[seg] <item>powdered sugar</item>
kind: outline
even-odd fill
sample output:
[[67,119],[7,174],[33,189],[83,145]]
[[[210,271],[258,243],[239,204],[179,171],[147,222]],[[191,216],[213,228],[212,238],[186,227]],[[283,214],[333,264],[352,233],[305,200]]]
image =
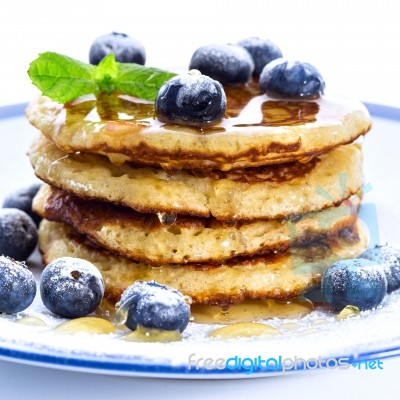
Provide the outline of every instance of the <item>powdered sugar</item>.
[[13,313],[25,310],[32,302],[36,293],[36,283],[32,273],[27,268],[25,264],[16,262],[1,255],[0,260],[0,312]]
[[378,246],[371,248],[367,250],[358,257],[363,258],[374,261],[382,265],[387,279],[388,287],[388,293],[389,293],[400,288],[400,251],[393,247],[387,245],[385,246]]
[[0,209],[0,253],[19,260],[26,259],[32,252],[37,242],[37,231],[36,226],[31,217],[21,210],[12,208]]
[[82,279],[83,283],[87,283],[87,280],[93,275],[102,282],[102,276],[98,269],[92,264],[88,261],[71,257],[64,257],[61,259],[56,260],[51,263],[53,270],[53,275],[52,279],[59,276],[65,277],[69,277],[73,271],[79,271],[80,275],[79,279]]
[[1,271],[6,271],[6,273],[1,273],[1,286],[6,287],[14,287],[17,282],[18,284],[18,278],[24,271],[25,268],[28,274],[27,268],[25,264],[16,262],[4,256],[0,256],[0,265]]
[[190,309],[183,295],[175,289],[159,284],[154,281],[137,281],[125,290],[121,298],[120,305],[117,311],[116,318],[118,322],[126,324],[130,328],[135,330],[138,324],[144,327],[168,330],[170,331],[175,330],[183,331],[186,327],[189,321],[190,315]]
[[366,266],[357,270],[355,273],[359,279],[360,279],[371,281],[381,281],[382,277],[383,271],[382,267],[379,265],[369,265],[371,266]]
[[[118,374],[141,375],[145,369],[147,375],[187,378],[194,377],[188,370],[188,358],[192,353],[198,357],[229,358],[237,355],[243,357],[274,356],[307,358],[332,356],[365,357],[360,355],[370,352],[379,355],[387,349],[400,349],[400,337],[398,329],[398,319],[393,316],[400,314],[400,292],[397,291],[386,297],[381,305],[375,310],[362,312],[360,317],[342,321],[335,320],[337,313],[322,304],[316,304],[316,310],[299,319],[281,319],[275,318],[264,322],[277,328],[280,332],[279,336],[264,338],[250,338],[222,340],[208,338],[207,334],[222,325],[200,324],[191,322],[184,332],[182,342],[160,343],[126,342],[121,340],[127,331],[119,330],[112,334],[96,335],[81,333],[70,335],[56,333],[53,328],[67,320],[50,313],[43,305],[38,295],[31,307],[18,315],[1,315],[0,320],[0,355],[5,353],[1,349],[16,350],[30,361],[34,357],[50,366],[85,369],[86,371]],[[36,317],[44,321],[46,326],[27,326],[15,322],[24,317]],[[204,376],[224,377],[224,371],[213,371],[216,375],[208,373]],[[295,329],[288,329],[293,321]],[[198,371],[192,370],[198,376]],[[40,269],[35,270],[40,274]]]
[[208,44],[210,45],[203,46],[196,50],[191,59],[189,67],[200,70],[204,74],[209,76],[219,81],[223,84],[228,83],[244,83],[248,81],[254,69],[254,62],[249,52],[241,46],[226,44]]
[[[78,333],[74,335],[59,335],[51,329],[65,320],[50,315],[42,306],[39,299],[24,313],[19,316],[8,316],[0,318],[0,335],[3,347],[33,354],[40,360],[42,355],[52,358],[60,362],[48,361],[49,365],[61,363],[70,368],[86,367],[91,372],[99,371],[113,373],[140,375],[142,370],[148,368],[148,375],[161,376],[167,372],[169,377],[174,373],[179,377],[193,377],[188,370],[188,358],[192,353],[198,357],[229,358],[237,355],[242,357],[273,356],[309,358],[314,357],[346,356],[358,358],[361,354],[370,352],[378,354],[386,349],[400,348],[400,339],[397,320],[392,316],[400,311],[400,293],[394,293],[385,299],[384,303],[376,310],[364,312],[358,317],[343,321],[336,321],[334,312],[325,307],[318,307],[313,313],[294,321],[300,326],[296,329],[286,329],[285,324],[294,320],[273,319],[265,322],[279,329],[282,335],[261,339],[250,339],[220,340],[207,338],[207,334],[219,326],[190,323],[184,333],[183,342],[163,343],[143,343],[125,342],[121,340],[126,331],[118,331],[114,334],[100,335],[90,335],[86,333]],[[47,323],[48,327],[34,327],[15,324],[17,319],[27,315],[39,317]],[[97,363],[103,366],[98,368]]]
[[[220,45],[216,44],[210,44],[201,48],[201,55],[205,62],[209,62],[210,64],[214,64],[217,62],[220,67],[225,70],[229,71],[229,73],[233,73],[237,63],[247,63],[254,64],[249,54],[246,50],[239,46],[224,44]],[[216,65],[214,68],[217,69]]]
[[65,257],[55,260],[46,267],[41,276],[40,283],[40,290],[43,303],[53,312],[66,317],[76,317],[83,316],[93,311],[99,304],[104,294],[104,284],[103,279],[98,269],[88,261],[69,257]]
[[212,95],[217,95],[218,93],[214,85],[210,85],[209,79],[205,77],[201,76],[193,76],[188,74],[179,76],[179,80],[183,85],[179,90],[176,99],[176,104],[180,107],[184,107],[189,99],[195,98],[202,92],[208,92]]

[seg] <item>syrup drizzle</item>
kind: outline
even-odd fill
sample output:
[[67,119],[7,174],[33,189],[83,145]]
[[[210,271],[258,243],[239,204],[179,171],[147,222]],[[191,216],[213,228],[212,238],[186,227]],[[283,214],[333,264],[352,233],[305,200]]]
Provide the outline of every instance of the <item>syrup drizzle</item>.
[[[252,81],[246,85],[225,87],[227,98],[227,108],[225,116],[219,124],[201,128],[190,127],[161,123],[155,116],[154,103],[147,102],[128,96],[102,95],[97,99],[90,97],[84,97],[77,100],[68,105],[65,119],[66,125],[72,126],[83,121],[89,124],[95,123],[101,125],[109,121],[118,121],[136,125],[150,133],[154,128],[158,132],[162,130],[184,131],[188,133],[208,135],[228,134],[233,131],[238,132],[246,132],[246,128],[251,127],[273,128],[283,126],[296,126],[319,121],[324,124],[329,124],[333,115],[336,115],[332,122],[337,121],[337,116],[346,114],[354,108],[354,104],[350,104],[342,99],[328,98],[322,98],[314,100],[277,100],[262,94],[256,81]],[[128,128],[127,135],[132,133]]]
[[247,300],[242,303],[230,306],[226,305],[221,307],[217,306],[192,305],[191,310],[194,322],[205,324],[232,324],[250,322],[275,318],[299,318],[311,312],[314,308],[313,303],[307,298],[298,298],[285,301],[267,300]]
[[[295,298],[281,301],[269,299],[265,300],[247,300],[239,304],[231,305],[214,306],[204,305],[195,305],[191,304],[191,322],[206,324],[229,324],[244,323],[275,318],[288,319],[295,319],[300,318],[308,314],[314,310],[314,304],[306,298],[302,297]],[[116,322],[115,305],[109,301],[103,298],[102,304],[95,310],[95,315],[99,317],[104,318],[112,322]],[[190,303],[190,298],[186,300]]]

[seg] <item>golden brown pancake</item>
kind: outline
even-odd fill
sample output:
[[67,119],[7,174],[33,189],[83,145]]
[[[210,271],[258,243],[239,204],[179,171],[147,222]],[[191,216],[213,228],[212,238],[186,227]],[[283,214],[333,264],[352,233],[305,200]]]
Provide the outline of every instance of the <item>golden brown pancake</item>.
[[30,122],[66,153],[82,152],[105,155],[114,163],[120,164],[126,161],[149,165],[161,166],[167,170],[184,168],[194,170],[227,170],[290,162],[326,153],[342,145],[350,143],[370,130],[371,122],[367,109],[359,102],[336,96],[323,96],[316,100],[288,101],[271,99],[261,92],[256,81],[245,85],[225,88],[227,96],[227,109],[225,118],[217,125],[201,129],[162,123],[155,117],[154,105],[126,96],[83,97],[65,105],[59,104],[46,97],[40,97],[28,106],[26,114]]
[[139,212],[183,214],[204,217],[212,216],[217,219],[224,221],[285,218],[291,215],[317,211],[337,205],[360,190],[362,183],[362,163],[361,146],[356,143],[340,147],[328,154],[317,157],[305,164],[298,162],[274,166],[268,166],[228,172],[196,173],[183,170],[170,175],[161,168],[137,167],[127,164],[119,166],[114,165],[104,157],[86,154],[67,155],[61,151],[49,140],[41,137],[33,143],[30,152],[30,158],[37,176],[47,183],[83,198],[101,200],[132,208]]
[[39,232],[40,248],[43,254],[44,262],[48,263],[58,258],[67,256],[86,259],[96,265],[102,274],[105,282],[105,297],[112,301],[118,301],[122,292],[137,280],[153,280],[180,290],[183,294],[191,296],[194,304],[221,305],[239,303],[247,299],[286,299],[299,295],[319,284],[323,273],[327,268],[339,259],[356,257],[366,248],[366,239],[358,227],[352,231],[343,231],[343,239],[336,241],[315,243],[303,248],[292,248],[290,252],[240,259],[235,259],[221,265],[203,264],[161,264],[157,267],[116,256],[109,252],[93,245],[67,225],[43,220]]
[[211,218],[202,218],[179,216],[168,224],[162,224],[156,215],[139,213],[128,208],[97,201],[85,200],[55,188],[44,185],[34,199],[33,209],[42,217],[52,221],[66,223],[98,245],[118,254],[134,260],[138,260],[151,264],[170,263],[221,262],[237,256],[249,256],[271,252],[282,252],[293,246],[303,246],[317,239],[335,238],[344,228],[351,228],[357,219],[357,210],[361,200],[358,196],[354,196],[337,207],[332,207],[322,211],[299,216],[294,220],[273,220],[238,223],[231,226]]

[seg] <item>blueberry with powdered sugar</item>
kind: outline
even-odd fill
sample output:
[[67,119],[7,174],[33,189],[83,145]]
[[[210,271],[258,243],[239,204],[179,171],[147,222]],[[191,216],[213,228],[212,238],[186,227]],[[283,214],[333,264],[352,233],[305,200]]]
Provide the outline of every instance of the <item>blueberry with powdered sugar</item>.
[[148,284],[148,282],[141,281],[137,281],[132,285],[125,289],[121,296],[119,303],[117,303],[118,308],[116,316],[117,322],[124,324],[132,330],[136,330],[137,326],[136,315],[135,315],[137,303],[141,293],[145,291],[145,288]]
[[177,330],[181,332],[185,329],[189,322],[190,314],[190,307],[183,296],[179,291],[160,284],[154,281],[145,282],[139,281],[129,287],[123,292],[117,312],[117,320],[133,330],[137,329],[138,325],[147,328],[170,331]]
[[272,97],[278,98],[301,99],[314,99],[319,97],[324,93],[325,83],[319,71],[312,65],[308,63],[297,61],[289,61],[283,58],[278,58],[266,65],[262,71],[260,77],[260,86],[263,92]]
[[6,313],[10,314],[20,312],[28,308],[32,303],[35,297],[37,288],[35,279],[32,273],[24,263],[17,262],[9,258],[0,255],[0,313]]
[[95,39],[92,44],[89,51],[89,62],[94,65],[98,65],[102,59],[112,52],[114,55],[117,62],[124,63],[134,63],[144,65],[146,60],[146,54],[145,49],[142,43],[128,35],[124,33],[112,32],[112,33],[103,35]]
[[5,197],[2,208],[15,208],[25,212],[29,215],[36,224],[38,226],[42,218],[32,211],[32,201],[34,197],[42,185],[42,183],[35,183],[29,186],[21,188],[10,193]]
[[224,114],[226,109],[226,96],[223,88],[220,83],[207,76],[202,75],[198,70],[193,70],[186,74],[178,75],[167,81],[159,90],[155,103],[157,116],[160,121],[170,123],[201,127],[209,125],[220,121]]
[[236,84],[245,83],[251,78],[254,68],[254,62],[249,52],[244,47],[231,44],[211,44],[198,48],[193,54],[189,65],[189,69],[197,69],[203,74],[208,76],[218,81],[222,84]]
[[326,301],[332,304],[337,310],[341,310],[348,305],[356,306],[361,310],[368,310],[376,307],[381,303],[385,296],[387,291],[387,279],[382,267],[377,262],[364,259],[347,259],[339,261],[334,264],[324,273],[322,281],[322,288]]
[[377,246],[373,248],[368,249],[358,256],[358,258],[362,258],[376,262],[382,266],[386,276],[388,284],[387,293],[390,293],[400,288],[400,251],[397,249],[387,245],[383,246]]
[[274,60],[282,57],[282,52],[278,46],[270,40],[264,39],[257,37],[251,37],[242,40],[238,42],[238,45],[242,46],[249,52],[252,57],[255,67],[253,73],[254,76],[259,76],[265,65]]
[[70,257],[63,257],[55,260],[46,266],[41,276],[40,283],[40,291],[43,304],[52,312],[63,317],[70,318],[75,318],[84,316],[93,312],[100,303],[104,295],[104,284],[103,279],[98,269],[91,263],[82,259]]
[[25,261],[32,253],[36,246],[38,238],[37,228],[31,217],[21,210],[13,208],[0,209],[0,256],[1,254],[19,261]]

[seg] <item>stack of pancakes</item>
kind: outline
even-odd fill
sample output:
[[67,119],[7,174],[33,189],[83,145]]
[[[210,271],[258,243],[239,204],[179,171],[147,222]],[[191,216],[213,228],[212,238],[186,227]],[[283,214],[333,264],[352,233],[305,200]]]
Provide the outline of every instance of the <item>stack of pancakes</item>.
[[65,106],[42,96],[30,104],[27,110],[28,120],[43,133],[33,144],[29,153],[36,175],[46,183],[34,199],[34,210],[44,218],[40,228],[40,246],[45,263],[64,256],[80,257],[93,262],[103,274],[108,300],[118,301],[123,290],[137,280],[153,280],[173,287],[190,296],[195,304],[222,305],[238,303],[246,299],[287,299],[301,294],[320,283],[323,271],[337,260],[356,256],[365,249],[365,240],[357,222],[362,176],[361,144],[352,142],[368,131],[372,122],[363,104],[339,97],[324,96],[317,100],[291,101],[272,99],[261,93],[256,82],[244,86],[227,88],[227,114],[220,124],[200,129],[161,123],[154,115],[154,104],[118,95],[80,98]]

